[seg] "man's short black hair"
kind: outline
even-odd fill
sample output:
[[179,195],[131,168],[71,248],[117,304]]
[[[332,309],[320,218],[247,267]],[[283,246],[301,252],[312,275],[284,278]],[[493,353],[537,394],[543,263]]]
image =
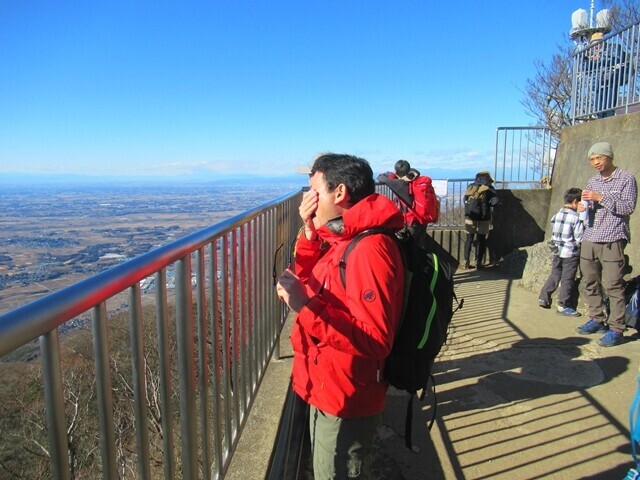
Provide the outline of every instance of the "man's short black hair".
[[573,187],[575,188],[570,188],[564,192],[564,200],[565,204],[569,204],[573,203],[574,200],[580,200],[582,191],[580,188],[577,188]]
[[395,174],[399,177],[406,177],[409,172],[411,168],[410,164],[408,161],[404,160],[398,160],[395,165],[394,167],[395,171]]
[[349,192],[351,203],[354,204],[375,192],[375,182],[373,178],[373,172],[368,162],[364,159],[356,156],[344,154],[327,153],[321,155],[316,158],[311,169],[311,176],[317,172],[321,172],[324,176],[329,191],[333,191],[339,184],[344,184]]

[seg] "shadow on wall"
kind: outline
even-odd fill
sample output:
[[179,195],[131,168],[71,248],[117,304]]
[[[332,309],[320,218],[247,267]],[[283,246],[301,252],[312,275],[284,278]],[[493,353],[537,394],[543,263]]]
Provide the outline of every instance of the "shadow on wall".
[[549,210],[550,190],[497,190],[500,204],[493,209],[493,228],[487,240],[487,245],[491,261],[495,262],[515,249],[533,245],[544,240],[545,233],[544,226]]

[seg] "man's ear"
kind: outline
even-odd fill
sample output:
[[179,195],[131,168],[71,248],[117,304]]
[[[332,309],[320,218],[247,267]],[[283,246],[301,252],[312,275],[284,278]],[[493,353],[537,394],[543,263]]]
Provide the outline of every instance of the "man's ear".
[[350,200],[350,196],[347,188],[345,184],[341,183],[335,189],[334,203],[338,205],[343,205],[346,203],[348,204]]

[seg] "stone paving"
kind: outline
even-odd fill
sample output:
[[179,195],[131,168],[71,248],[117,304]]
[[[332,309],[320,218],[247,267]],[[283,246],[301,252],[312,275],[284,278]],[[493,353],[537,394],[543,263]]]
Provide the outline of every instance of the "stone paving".
[[376,462],[376,478],[397,480],[440,479],[622,479],[633,464],[628,429],[629,406],[636,392],[640,350],[635,331],[627,332],[628,341],[618,347],[606,348],[596,345],[597,335],[583,336],[574,332],[585,318],[566,318],[537,306],[537,295],[517,285],[519,280],[505,278],[496,271],[457,271],[457,295],[465,299],[464,309],[455,314],[448,342],[435,367],[438,405],[436,422],[429,434],[426,425],[432,414],[433,396],[420,407],[414,406],[414,452],[407,450],[403,439],[406,398],[401,392],[389,392]]

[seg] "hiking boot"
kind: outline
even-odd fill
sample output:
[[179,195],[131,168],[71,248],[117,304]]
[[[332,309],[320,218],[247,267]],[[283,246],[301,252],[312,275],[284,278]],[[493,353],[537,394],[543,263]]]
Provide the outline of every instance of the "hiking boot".
[[558,307],[558,309],[556,312],[557,315],[563,316],[578,317],[582,315],[574,309],[569,307],[563,307],[565,308]]
[[577,328],[577,333],[584,335],[592,334],[595,333],[599,333],[607,331],[607,327],[601,323],[597,322],[590,318],[586,323]]
[[607,347],[612,347],[618,345],[622,342],[624,338],[623,334],[614,330],[608,330],[597,342],[600,346]]
[[549,309],[551,306],[550,302],[546,300],[542,299],[539,299],[538,306],[542,308]]

